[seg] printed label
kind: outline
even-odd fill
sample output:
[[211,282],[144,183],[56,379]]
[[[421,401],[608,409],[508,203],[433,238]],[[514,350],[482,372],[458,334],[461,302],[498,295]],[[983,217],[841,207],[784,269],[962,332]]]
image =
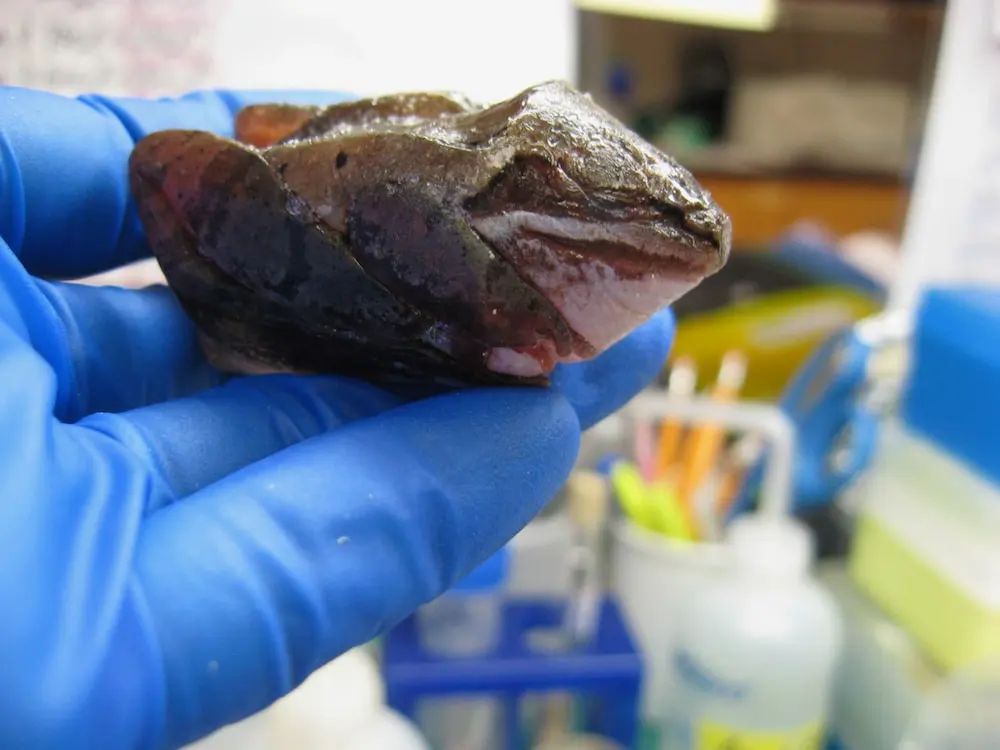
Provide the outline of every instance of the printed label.
[[697,725],[695,750],[819,750],[823,733],[821,724],[817,723],[795,730],[777,732],[749,730],[728,726],[711,721],[703,720]]

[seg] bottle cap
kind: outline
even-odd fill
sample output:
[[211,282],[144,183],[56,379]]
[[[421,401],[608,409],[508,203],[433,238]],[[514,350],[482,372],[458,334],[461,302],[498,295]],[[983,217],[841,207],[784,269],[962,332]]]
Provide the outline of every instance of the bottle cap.
[[737,570],[770,579],[781,578],[801,578],[807,574],[812,564],[814,553],[814,544],[808,529],[801,523],[789,517],[764,517],[757,513],[738,518],[731,524],[727,539]]

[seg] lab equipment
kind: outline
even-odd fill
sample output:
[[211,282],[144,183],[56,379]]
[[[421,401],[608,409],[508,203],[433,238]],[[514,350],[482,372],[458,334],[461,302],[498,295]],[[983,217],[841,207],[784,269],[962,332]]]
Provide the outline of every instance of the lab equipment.
[[629,631],[613,599],[602,600],[593,639],[586,647],[572,650],[539,647],[539,636],[561,630],[566,606],[561,602],[511,599],[503,604],[501,638],[496,650],[481,656],[443,659],[422,649],[414,618],[408,618],[387,635],[384,646],[383,668],[388,704],[409,718],[417,715],[423,702],[469,698],[497,698],[502,704],[502,731],[495,738],[505,750],[516,750],[521,747],[521,706],[526,699],[572,691],[586,706],[587,725],[581,729],[607,737],[627,749],[634,745],[642,664]]
[[878,459],[860,485],[845,500],[859,507],[857,525],[849,562],[851,576],[860,589],[891,614],[941,668],[957,668],[991,655],[1000,656],[1000,548],[1000,489],[914,435],[902,425],[892,422],[884,424]]
[[642,655],[644,674],[641,701],[641,731],[643,748],[656,747],[663,722],[666,689],[669,680],[667,657],[674,641],[677,611],[696,597],[706,578],[714,571],[724,570],[727,562],[721,543],[698,543],[672,538],[644,529],[627,518],[621,518],[612,527],[611,568],[611,588],[625,613]]
[[[715,468],[725,439],[725,432],[722,426],[708,421],[689,426],[690,434],[685,442],[681,456],[677,489],[690,521],[696,529],[704,525],[696,498],[699,489]],[[713,400],[720,403],[728,403],[736,399],[746,379],[747,365],[745,356],[737,350],[731,350],[724,355],[719,368],[718,377],[711,394]],[[715,511],[713,506],[708,512]]]
[[[862,320],[831,337],[816,350],[790,382],[780,400],[780,407],[795,425],[797,437],[795,461],[793,508],[797,511],[813,509],[831,503],[872,461],[878,428],[878,419],[894,409],[907,371],[910,319],[905,311],[891,310]],[[749,509],[758,490],[762,468],[758,467],[749,473],[730,510],[731,517]]]
[[1000,747],[1000,713],[997,709],[1000,704],[1000,662],[994,660],[975,664],[950,676],[927,695],[921,705],[901,744],[903,750],[977,750]]
[[818,575],[821,581],[834,598],[840,612],[843,627],[842,654],[834,689],[830,725],[831,732],[846,750],[902,750],[900,743],[926,695],[941,681],[941,674],[902,628],[855,586],[840,561],[821,564]]
[[[665,695],[669,680],[667,659],[672,650],[677,615],[697,594],[707,577],[724,570],[729,563],[724,545],[652,533],[628,515],[613,526],[612,584],[640,644],[647,676],[643,689],[642,706],[643,733],[654,743],[663,723]],[[794,429],[785,415],[775,405],[746,402],[720,403],[708,397],[679,398],[648,392],[635,398],[621,414],[626,426],[624,434],[633,434],[629,428],[637,421],[677,420],[683,423],[710,422],[731,431],[759,435],[769,453],[764,468],[761,513],[767,517],[783,517],[788,511],[794,447]],[[612,471],[612,482],[621,467],[621,463]]]
[[[739,457],[729,455],[726,446],[726,429],[710,421],[686,423],[683,419],[669,416],[659,420],[639,419],[632,420],[634,438],[631,447],[636,462],[610,459],[608,467],[616,497],[624,513],[640,526],[679,539],[716,539],[721,522],[720,512],[728,508],[734,491],[732,477],[724,477],[725,472]],[[737,350],[731,350],[724,356],[710,399],[718,403],[727,403],[737,398],[746,376],[746,358]],[[665,395],[675,404],[691,399],[695,388],[696,374],[692,362],[682,357],[672,368]],[[724,500],[720,495],[724,490],[728,494]],[[741,474],[747,467],[739,467]]]
[[607,484],[603,477],[595,472],[577,469],[570,476],[567,482],[567,513],[576,528],[576,541],[573,548],[571,581],[564,622],[567,645],[573,648],[579,648],[590,642],[593,637],[603,586],[600,576],[600,546],[607,519],[609,501]]
[[773,252],[734,253],[725,267],[672,306],[678,319],[676,344],[670,358],[691,357],[706,386],[727,352],[735,348],[745,353],[748,361],[747,377],[743,392],[745,398],[767,400],[779,398],[790,381],[823,342],[854,323],[881,311],[884,292],[853,270],[831,248],[791,241],[778,243]]
[[501,703],[493,697],[465,696],[451,696],[446,699],[424,701],[417,709],[413,719],[430,745],[435,750],[499,750],[503,748],[504,727]]
[[509,552],[505,546],[445,593],[419,608],[416,614],[421,641],[425,650],[443,656],[466,656],[487,653],[495,648],[500,635],[500,613],[504,582],[509,564]]
[[665,697],[662,750],[707,750],[722,747],[792,747],[819,750],[825,733],[834,671],[840,646],[840,624],[837,610],[828,594],[810,575],[813,552],[808,530],[790,518],[752,514],[736,520],[729,529],[725,550],[729,556],[727,567],[703,579],[695,594],[674,609],[675,634],[667,654],[669,675]]
[[723,474],[717,496],[717,518],[724,521],[733,517],[733,507],[745,483],[747,475],[759,462],[763,454],[763,440],[756,434],[745,434],[737,439],[727,453],[722,468]]
[[791,383],[779,403],[796,424],[798,438],[796,464],[794,505],[796,509],[812,508],[832,501],[871,462],[879,418],[895,407],[908,366],[909,320],[901,311],[887,311],[863,320],[826,342]]
[[923,295],[914,326],[911,374],[901,405],[903,418],[910,428],[942,448],[989,481],[1000,486],[1000,398],[995,397],[1000,387],[1000,283],[992,287],[972,285],[930,288]]
[[901,419],[886,422],[877,460],[848,502],[857,507],[858,523],[850,561],[850,571],[857,585],[894,616],[937,663],[946,669],[964,666],[1000,652],[1000,464],[996,446],[1000,436],[1000,404],[994,395],[1000,385],[1000,355],[995,344],[1000,322],[1000,290],[962,289],[930,289],[923,299],[914,324],[911,374],[902,398]]
[[907,634],[854,586],[844,571],[828,568],[821,573],[822,580],[833,594],[843,615],[845,637],[843,657],[837,683],[831,727],[845,748],[869,750],[982,750],[1000,747],[1000,714],[996,709],[1000,701],[1000,664],[993,658],[949,673],[943,672],[932,664]]
[[[709,397],[675,398],[647,391],[634,398],[622,412],[623,419],[632,426],[640,422],[657,422],[667,419],[678,419],[687,423],[698,422],[719,425],[732,432],[757,434],[765,441],[767,449],[767,461],[762,467],[759,510],[769,515],[783,515],[789,511],[795,442],[795,428],[785,413],[772,404],[744,401],[725,403]],[[634,430],[626,430],[626,434],[634,434]]]
[[547,740],[536,745],[532,750],[628,750],[619,744],[598,735],[584,734],[570,734],[556,739]]
[[546,699],[535,736],[528,744],[532,750],[629,750],[608,738],[597,734],[573,731],[573,700],[571,694],[556,694]]
[[554,599],[565,596],[570,587],[572,578],[571,560],[576,531],[567,515],[559,510],[554,510],[536,517],[507,544],[511,554],[507,586],[508,594],[512,597],[544,599]]
[[[416,611],[417,628],[422,647],[426,652],[440,658],[476,657],[493,652],[499,644],[504,583],[509,565],[509,551],[503,547],[448,591]],[[500,703],[494,697],[462,697],[446,701],[438,701],[421,706],[417,715],[418,725],[436,750],[461,750],[465,748],[499,749],[503,729]]]

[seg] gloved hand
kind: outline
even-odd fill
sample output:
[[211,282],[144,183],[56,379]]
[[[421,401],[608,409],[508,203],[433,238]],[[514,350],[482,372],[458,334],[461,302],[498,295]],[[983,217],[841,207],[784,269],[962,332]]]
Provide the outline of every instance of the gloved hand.
[[477,389],[409,402],[367,384],[346,378],[273,376],[224,379],[201,358],[191,325],[168,290],[95,288],[53,281],[119,266],[147,252],[125,182],[128,152],[141,134],[170,126],[229,131],[234,110],[251,100],[292,98],[286,93],[200,93],[176,100],[68,99],[29,90],[3,89],[0,95],[0,517],[0,748],[166,747],[179,745],[266,706],[343,650],[369,640],[448,586],[516,533],[556,491],[574,462],[580,430],[621,405],[659,370],[673,332],[670,315],[661,315],[597,360],[558,371],[553,389]]

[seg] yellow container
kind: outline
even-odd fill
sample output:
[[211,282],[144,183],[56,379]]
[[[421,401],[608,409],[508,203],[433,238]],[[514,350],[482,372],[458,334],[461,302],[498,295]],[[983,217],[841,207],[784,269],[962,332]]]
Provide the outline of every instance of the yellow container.
[[854,500],[862,503],[849,564],[849,571],[854,583],[906,630],[931,660],[944,669],[960,668],[1000,654],[1000,490],[951,457],[891,422],[884,431],[876,464],[854,491]]
[[702,388],[714,376],[725,353],[733,349],[741,349],[748,358],[747,380],[742,391],[743,398],[772,399],[779,397],[788,382],[818,346],[833,334],[878,311],[878,304],[869,297],[848,288],[836,286],[814,286],[774,292],[708,312],[690,314],[679,321],[671,357],[688,356],[694,360],[702,380]]

